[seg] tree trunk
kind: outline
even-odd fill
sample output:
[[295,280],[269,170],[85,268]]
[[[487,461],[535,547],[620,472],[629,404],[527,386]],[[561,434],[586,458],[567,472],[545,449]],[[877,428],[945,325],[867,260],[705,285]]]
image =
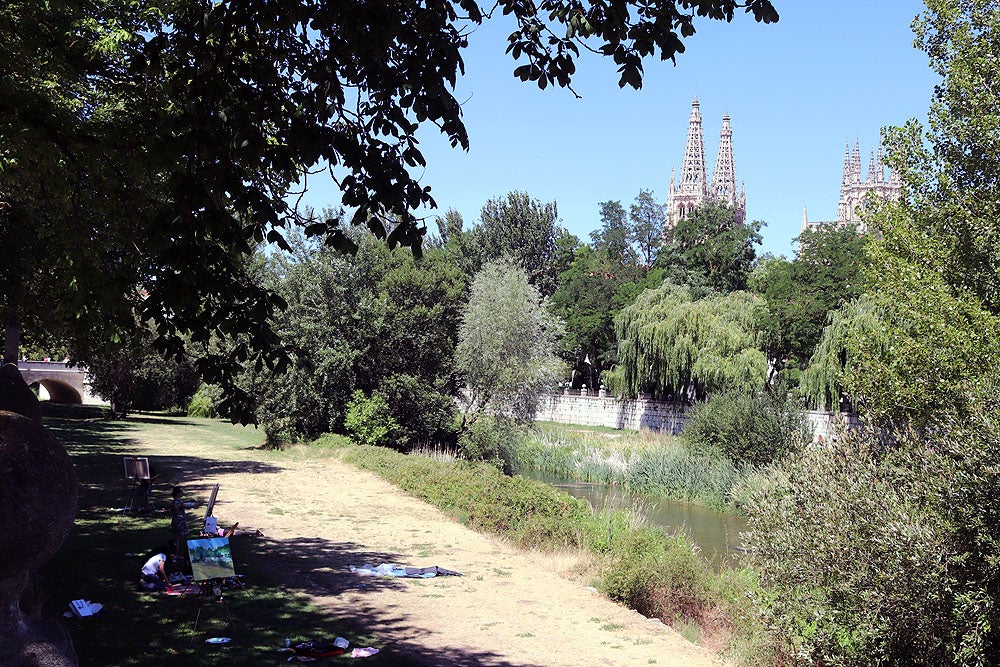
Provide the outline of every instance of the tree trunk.
[[15,321],[7,321],[5,328],[5,341],[3,359],[3,363],[17,363],[18,359],[18,352],[21,330],[19,324]]

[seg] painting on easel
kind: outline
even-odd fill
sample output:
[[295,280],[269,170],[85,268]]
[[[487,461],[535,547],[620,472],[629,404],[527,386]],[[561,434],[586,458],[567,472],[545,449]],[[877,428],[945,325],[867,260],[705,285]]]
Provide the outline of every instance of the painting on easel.
[[229,540],[228,538],[218,537],[187,540],[188,549],[194,581],[207,581],[213,579],[234,577],[235,573]]
[[144,457],[128,456],[124,456],[123,459],[125,475],[125,479],[136,480],[145,480],[150,479],[150,468],[148,458]]

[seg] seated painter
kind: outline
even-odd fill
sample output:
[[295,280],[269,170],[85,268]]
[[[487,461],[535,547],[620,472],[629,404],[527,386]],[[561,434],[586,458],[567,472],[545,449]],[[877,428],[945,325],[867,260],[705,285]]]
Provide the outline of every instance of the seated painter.
[[165,553],[157,553],[147,560],[141,569],[140,583],[140,587],[149,591],[161,591],[166,589],[169,585],[165,569],[167,557]]

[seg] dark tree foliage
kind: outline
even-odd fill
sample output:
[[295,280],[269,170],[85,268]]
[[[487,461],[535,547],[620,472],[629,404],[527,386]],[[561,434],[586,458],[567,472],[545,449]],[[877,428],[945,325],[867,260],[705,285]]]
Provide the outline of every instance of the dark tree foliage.
[[[344,227],[364,224],[381,237],[419,252],[424,226],[411,212],[435,201],[418,179],[425,160],[415,140],[420,125],[436,125],[455,147],[468,148],[469,139],[454,91],[469,33],[485,20],[505,14],[513,24],[508,51],[518,64],[513,75],[540,85],[570,86],[581,45],[610,57],[620,66],[620,85],[641,86],[643,58],[674,59],[699,18],[730,21],[740,8],[765,24],[779,19],[770,0],[692,0],[585,2],[504,0],[484,11],[474,0],[429,3],[305,0],[94,0],[90,2],[11,0],[0,8],[0,215],[15,258],[0,275],[0,303],[9,341],[16,341],[27,311],[43,309],[46,327],[59,327],[80,348],[130,326],[135,312],[155,325],[159,351],[179,356],[190,342],[198,352],[199,372],[228,391],[224,409],[237,418],[248,418],[251,405],[235,384],[236,369],[247,363],[281,369],[292,353],[271,327],[284,300],[246,277],[245,259],[262,240],[285,247],[281,230],[295,224],[340,250],[354,249]],[[294,209],[294,190],[314,168],[331,170],[351,218],[314,218]],[[210,342],[239,334],[242,341],[220,353]],[[4,356],[16,354],[17,342],[7,343]]]
[[585,246],[576,252],[571,265],[559,275],[559,287],[551,298],[551,309],[566,322],[566,332],[559,345],[559,355],[572,365],[574,385],[586,384],[591,387],[600,385],[602,373],[613,365],[617,357],[618,344],[614,324],[615,316],[646,288],[660,285],[662,272],[656,270],[648,271],[641,267],[625,265],[600,250]]
[[[700,277],[707,286],[722,292],[730,292],[746,289],[748,279],[756,258],[755,246],[759,246],[762,240],[760,232],[763,222],[757,221],[743,225],[736,225],[733,208],[723,203],[709,201],[701,205],[690,215],[665,232],[665,240],[657,259],[657,265],[661,267],[680,284],[698,285]],[[677,279],[678,273],[691,275],[693,279]]]
[[868,262],[865,252],[865,241],[852,227],[831,227],[804,231],[798,239],[799,251],[795,260],[773,259],[763,264],[753,275],[751,288],[765,298],[766,308],[761,314],[760,325],[764,333],[769,358],[778,365],[787,362],[802,369],[807,364],[821,336],[830,312],[859,296],[863,290],[863,271]]
[[199,388],[200,378],[194,365],[188,360],[166,359],[156,353],[152,345],[153,332],[137,326],[134,333],[119,342],[102,355],[86,364],[92,392],[109,402],[113,415],[123,419],[136,410],[148,411],[173,410],[186,411],[189,401]]
[[276,257],[268,262],[263,280],[290,304],[277,320],[277,330],[284,340],[296,346],[297,363],[281,376],[267,370],[245,373],[243,383],[257,401],[257,417],[272,444],[310,440],[326,432],[342,432],[349,405],[356,391],[373,405],[386,405],[385,411],[393,420],[394,445],[401,447],[445,441],[455,406],[454,349],[466,291],[466,279],[440,249],[429,250],[420,261],[401,249],[391,251],[368,233],[352,233],[359,250],[353,258],[300,238],[293,239],[293,258]]
[[475,259],[473,265],[476,272],[493,260],[506,259],[525,270],[531,283],[545,296],[551,295],[556,286],[558,254],[557,239],[564,233],[558,224],[558,210],[555,202],[544,203],[531,197],[527,192],[509,192],[506,196],[491,199],[482,207],[480,224],[472,230],[471,249]]
[[571,259],[559,273],[558,287],[551,299],[551,308],[566,322],[566,333],[560,343],[559,355],[572,366],[572,382],[575,387],[585,383],[591,387],[600,385],[603,372],[612,366],[617,357],[617,341],[614,323],[615,316],[645,289],[660,286],[664,271],[652,268],[651,263],[663,231],[662,207],[657,204],[648,190],[641,190],[627,217],[624,206],[618,201],[606,201],[599,204],[601,227],[591,233],[591,245],[573,249]]
[[653,265],[658,251],[662,244],[665,221],[665,206],[654,199],[652,191],[645,189],[641,189],[629,211],[631,239],[635,246],[638,253],[639,262],[648,267]]
[[599,203],[601,226],[591,233],[591,242],[596,251],[604,255],[615,264],[622,266],[635,264],[635,255],[632,246],[631,231],[628,224],[625,210],[620,201],[606,201]]

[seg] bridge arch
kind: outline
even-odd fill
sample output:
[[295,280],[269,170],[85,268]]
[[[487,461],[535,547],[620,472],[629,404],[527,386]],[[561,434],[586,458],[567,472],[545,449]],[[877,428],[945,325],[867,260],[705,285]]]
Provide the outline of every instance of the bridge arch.
[[99,399],[91,395],[88,377],[86,371],[63,362],[22,360],[17,363],[18,368],[25,382],[30,386],[43,388],[51,401],[56,403],[95,404],[102,403]]
[[39,389],[39,400],[49,400],[55,403],[82,404],[83,400],[82,394],[72,386],[59,380],[51,379],[45,379],[34,382],[29,386]]

